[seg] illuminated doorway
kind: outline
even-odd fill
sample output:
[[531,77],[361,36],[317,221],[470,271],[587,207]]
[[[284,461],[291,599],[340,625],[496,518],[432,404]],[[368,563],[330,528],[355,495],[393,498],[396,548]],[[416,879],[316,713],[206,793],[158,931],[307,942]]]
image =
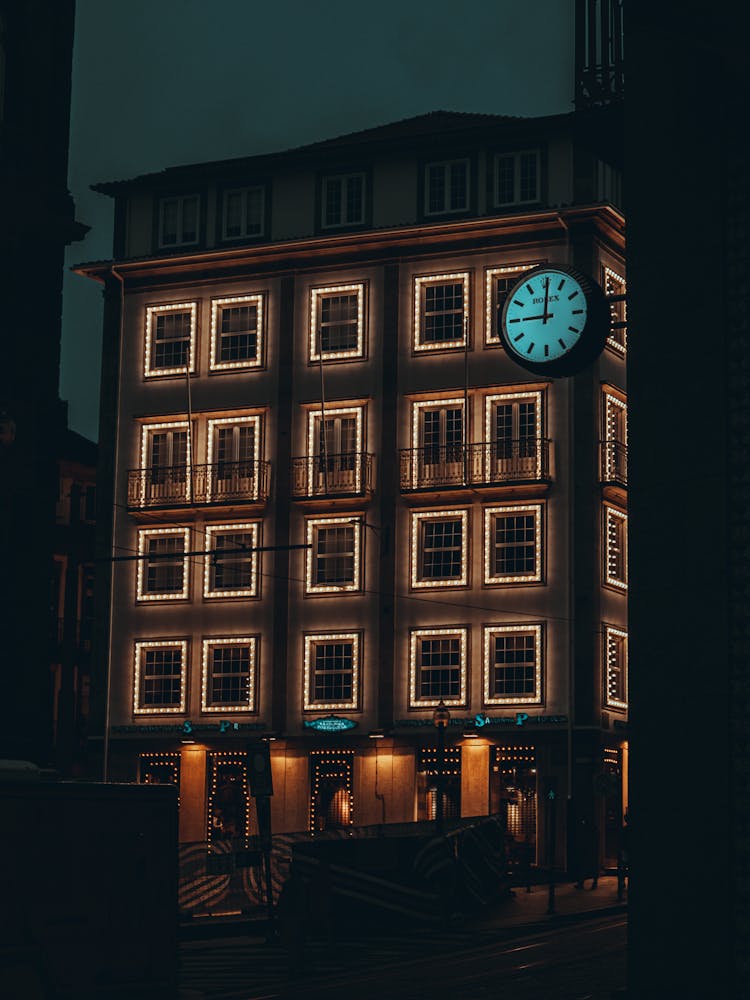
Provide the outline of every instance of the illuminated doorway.
[[341,751],[311,751],[311,776],[310,829],[313,833],[331,830],[348,830],[353,824],[354,805],[352,792],[353,782],[353,765],[354,751],[345,750]]
[[[436,820],[437,814],[440,763],[438,747],[426,747],[419,750],[417,765],[417,817],[419,821]],[[461,747],[449,747],[444,750],[442,785],[443,815],[445,819],[459,818],[461,814]]]

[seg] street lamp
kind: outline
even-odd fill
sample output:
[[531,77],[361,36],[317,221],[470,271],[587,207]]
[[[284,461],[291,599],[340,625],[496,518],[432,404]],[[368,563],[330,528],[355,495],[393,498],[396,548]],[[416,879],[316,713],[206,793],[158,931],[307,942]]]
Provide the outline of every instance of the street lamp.
[[450,712],[441,698],[433,713],[433,723],[437,730],[438,742],[436,822],[436,829],[439,834],[443,833],[444,806],[443,798],[445,743],[445,731],[450,722]]

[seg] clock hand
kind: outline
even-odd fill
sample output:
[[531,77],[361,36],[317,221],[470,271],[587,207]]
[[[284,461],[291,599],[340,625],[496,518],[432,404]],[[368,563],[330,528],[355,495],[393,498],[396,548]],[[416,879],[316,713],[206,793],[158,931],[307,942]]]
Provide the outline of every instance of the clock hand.
[[554,314],[550,313],[538,314],[540,315],[526,316],[522,317],[522,321],[536,320],[541,319],[546,323],[546,319],[554,317]]
[[550,314],[548,314],[548,307],[549,285],[550,279],[548,276],[545,286],[544,313],[542,317],[543,323],[545,326]]

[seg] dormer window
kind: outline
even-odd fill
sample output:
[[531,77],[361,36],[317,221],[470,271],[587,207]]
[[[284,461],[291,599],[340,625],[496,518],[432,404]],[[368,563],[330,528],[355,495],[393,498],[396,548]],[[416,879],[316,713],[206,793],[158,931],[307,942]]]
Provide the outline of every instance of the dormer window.
[[321,194],[321,228],[330,229],[361,225],[365,223],[366,174],[362,172],[323,176]]
[[429,163],[425,168],[424,205],[424,215],[429,216],[468,212],[470,192],[469,169],[470,163],[468,159],[453,160]]
[[197,244],[199,237],[199,220],[200,198],[198,194],[183,195],[160,199],[159,205],[158,236],[158,244],[160,248],[188,246]]
[[495,207],[501,208],[516,205],[535,203],[540,201],[540,149],[527,149],[519,151],[499,154],[495,157],[494,185],[494,197]]
[[257,239],[265,234],[265,203],[266,197],[265,188],[260,184],[252,187],[234,188],[223,192],[221,240]]

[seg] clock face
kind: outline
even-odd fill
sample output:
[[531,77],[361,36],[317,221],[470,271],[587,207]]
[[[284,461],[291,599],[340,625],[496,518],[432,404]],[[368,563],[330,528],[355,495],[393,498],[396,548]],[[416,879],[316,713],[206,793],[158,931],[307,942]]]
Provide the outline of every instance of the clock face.
[[525,274],[508,293],[502,316],[501,339],[510,357],[527,370],[553,375],[570,375],[587,367],[603,349],[609,325],[609,313],[603,292],[591,279],[575,271],[543,265]]

